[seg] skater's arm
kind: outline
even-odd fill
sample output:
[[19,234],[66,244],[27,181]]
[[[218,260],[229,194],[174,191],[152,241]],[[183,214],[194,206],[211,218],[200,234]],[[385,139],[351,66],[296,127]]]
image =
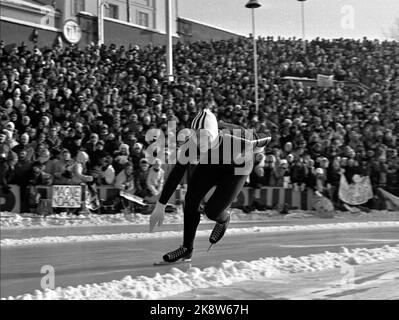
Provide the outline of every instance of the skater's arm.
[[166,205],[173,193],[175,192],[178,185],[182,179],[184,175],[190,164],[189,162],[183,161],[184,157],[188,158],[191,149],[186,149],[183,152],[183,146],[189,146],[192,142],[189,137],[183,144],[183,145],[179,151],[177,157],[177,162],[169,174],[163,187],[160,198],[159,197],[158,203],[163,204],[161,205]]
[[160,197],[158,201],[161,205],[166,205],[172,195],[175,191],[178,185],[182,179],[186,170],[187,170],[188,166],[188,164],[182,165],[184,164],[177,163],[173,168],[168,177],[164,186]]
[[271,140],[271,135],[267,133],[262,133],[250,132],[249,130],[241,129],[243,130],[234,129],[231,134],[225,134],[225,136],[230,137],[233,143],[237,143],[241,144],[241,150],[245,150],[247,152],[251,151],[258,152],[268,144]]
[[262,148],[268,145],[271,140],[271,135],[268,133],[254,133],[254,140],[252,140],[254,147],[258,148]]

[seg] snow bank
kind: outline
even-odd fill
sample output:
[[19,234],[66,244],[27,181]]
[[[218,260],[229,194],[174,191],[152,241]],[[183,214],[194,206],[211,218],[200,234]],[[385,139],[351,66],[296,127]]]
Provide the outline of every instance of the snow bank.
[[58,288],[54,290],[47,289],[43,291],[36,290],[33,294],[26,294],[15,297],[11,297],[7,299],[46,300],[60,299],[73,300],[95,300],[99,299],[106,300],[159,299],[200,288],[221,287],[244,281],[259,281],[286,274],[321,271],[342,267],[345,264],[363,264],[399,258],[399,245],[393,247],[387,246],[372,249],[360,248],[350,250],[345,248],[339,253],[328,252],[295,258],[289,256],[281,258],[275,257],[264,258],[248,262],[226,260],[218,266],[201,269],[192,266],[185,272],[177,268],[173,268],[167,273],[162,275],[158,273],[153,277],[140,276],[134,278],[127,276],[121,280],[94,284],[80,285],[76,287]]
[[[4,230],[13,229],[36,228],[71,227],[107,226],[130,225],[149,225],[149,216],[138,214],[125,214],[121,213],[112,215],[106,214],[103,215],[91,214],[76,216],[69,216],[65,213],[45,217],[33,214],[20,214],[0,212],[0,228]],[[280,215],[276,210],[260,211],[255,211],[249,214],[244,213],[240,210],[236,209],[232,209],[231,222],[267,221],[271,221],[283,219],[302,219],[317,218],[311,211],[295,210],[291,210],[289,215]],[[336,212],[335,219],[353,221],[357,219],[381,219],[390,220],[399,219],[399,212],[373,210],[367,213],[363,212],[354,215],[347,212]],[[183,216],[180,209],[175,213],[166,213],[164,224],[181,224],[183,221]],[[201,216],[202,223],[212,223],[206,217]]]
[[[110,215],[110,214],[99,215],[95,214],[84,214],[79,216],[69,215],[65,212],[63,213],[50,215],[45,217],[40,215],[30,214],[0,213],[0,228],[4,230],[9,229],[34,228],[68,227],[79,227],[119,225],[127,225],[131,224],[138,225],[142,225],[149,224],[149,215],[133,214],[126,214],[122,213]],[[182,222],[182,213],[172,214],[167,213],[165,216],[165,223],[170,224],[178,224]]]
[[[108,214],[99,215],[95,214],[84,214],[77,216],[69,215],[65,212],[60,214],[55,214],[44,217],[40,215],[25,213],[27,214],[20,214],[0,212],[0,228],[4,230],[11,229],[34,228],[69,227],[113,226],[128,225],[149,225],[149,215],[135,214],[128,213]],[[270,211],[259,213],[249,214],[245,214],[240,210],[232,210],[231,222],[246,221],[258,221],[268,219],[279,214],[276,212]],[[164,224],[183,224],[183,214],[181,210],[178,210],[177,213],[166,213],[165,216]],[[201,217],[203,223],[213,223],[204,216]]]
[[[158,238],[166,238],[181,237],[181,231],[164,231],[166,232],[144,233],[131,233],[109,234],[101,234],[78,236],[55,236],[31,238],[19,239],[4,239],[0,241],[0,247],[13,246],[20,246],[67,243],[78,242],[102,241],[140,240]],[[326,224],[296,225],[273,226],[261,227],[239,228],[229,228],[226,233],[230,235],[235,234],[270,233],[285,232],[308,231],[336,230],[353,229],[399,227],[399,221],[370,221],[366,222],[357,222],[335,223]],[[197,236],[209,236],[211,230],[201,230],[197,232]]]

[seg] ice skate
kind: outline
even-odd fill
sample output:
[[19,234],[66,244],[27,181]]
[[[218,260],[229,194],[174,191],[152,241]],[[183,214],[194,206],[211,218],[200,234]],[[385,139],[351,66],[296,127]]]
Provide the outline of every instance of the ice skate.
[[182,263],[191,262],[191,260],[193,249],[189,249],[182,246],[181,247],[173,251],[168,253],[163,256],[163,261],[153,264],[156,265],[165,265]]
[[221,240],[225,233],[228,227],[230,220],[230,214],[227,219],[224,223],[216,223],[216,224],[210,236],[209,240],[211,244],[209,248],[208,247],[208,252],[210,251],[213,246],[214,245]]

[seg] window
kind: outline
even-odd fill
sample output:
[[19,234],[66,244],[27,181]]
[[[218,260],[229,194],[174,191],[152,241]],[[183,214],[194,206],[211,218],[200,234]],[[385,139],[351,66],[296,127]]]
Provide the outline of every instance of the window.
[[149,27],[149,14],[147,13],[142,12],[138,12],[138,24],[142,26]]
[[79,12],[84,11],[85,11],[85,0],[72,0],[71,5],[71,15],[73,16],[78,14]]
[[107,17],[115,19],[119,19],[119,6],[110,4],[109,3],[108,8],[106,14]]

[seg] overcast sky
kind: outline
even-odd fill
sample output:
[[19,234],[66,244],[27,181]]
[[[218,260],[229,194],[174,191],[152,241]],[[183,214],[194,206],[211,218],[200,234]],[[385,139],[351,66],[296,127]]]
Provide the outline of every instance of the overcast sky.
[[[359,38],[364,37],[384,39],[388,29],[394,24],[395,18],[399,18],[399,0],[307,0],[305,4],[305,29],[307,38],[313,38],[318,36],[328,38]],[[246,35],[252,31],[251,16],[250,10],[245,8],[246,0],[178,0],[179,6],[179,16],[196,20]],[[296,0],[260,0],[262,7],[256,10],[256,22],[257,34],[265,36],[270,35],[288,37],[301,37],[301,4]]]

